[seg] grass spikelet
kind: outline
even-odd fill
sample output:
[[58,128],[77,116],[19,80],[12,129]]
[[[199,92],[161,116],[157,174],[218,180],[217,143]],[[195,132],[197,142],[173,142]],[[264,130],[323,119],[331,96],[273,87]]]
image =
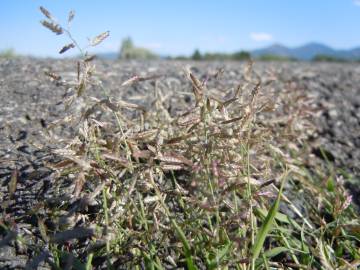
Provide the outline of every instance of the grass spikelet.
[[90,44],[92,46],[96,46],[106,39],[109,35],[110,33],[111,32],[107,31],[105,32],[104,32],[100,34],[93,39]]
[[57,81],[61,80],[61,76],[52,72],[46,71],[43,73],[48,76],[54,80]]
[[172,153],[173,154],[169,154],[161,155],[155,158],[161,161],[168,162],[166,163],[184,164],[191,166],[192,164],[193,163],[180,155]]
[[75,48],[75,44],[74,43],[70,43],[70,44],[64,46],[59,52],[59,54],[62,54],[69,50],[69,49],[74,48]]
[[235,122],[243,119],[243,116],[239,116],[241,117],[236,117],[232,119],[226,120],[222,122],[221,123],[221,124],[225,124],[234,123]]
[[43,15],[45,16],[52,21],[53,21],[53,18],[51,14],[48,10],[41,6],[39,7],[41,8],[39,8]]
[[201,122],[201,117],[195,114],[191,114],[193,115],[188,115],[184,117],[179,118],[177,121],[178,124],[182,126],[187,126],[196,124]]
[[83,171],[81,171],[78,175],[75,181],[75,185],[73,193],[74,193],[75,198],[78,198],[80,195],[83,189],[85,182],[85,176]]
[[153,130],[149,130],[133,134],[131,137],[131,139],[140,140],[150,139],[154,139],[156,135],[159,131],[158,129],[151,129]]
[[52,22],[50,22],[46,20],[43,20],[39,22],[46,28],[50,30],[58,35],[64,34],[63,33],[63,29],[59,24]]
[[68,15],[68,23],[71,23],[75,16],[75,11],[71,10]]
[[127,86],[135,84],[135,83],[149,80],[156,79],[161,77],[161,75],[156,75],[145,77],[141,77],[137,75],[136,75],[132,77],[124,82],[123,82],[121,86]]
[[164,163],[166,164],[161,163],[160,166],[163,169],[161,170],[168,171],[172,171],[183,170],[184,168],[184,166],[180,165],[172,164],[168,164]]
[[136,75],[122,83],[121,86],[126,86],[134,84],[134,83],[139,81],[139,76]]
[[118,100],[114,103],[111,103],[108,99],[105,103],[109,108],[114,110],[115,111],[117,110],[114,108],[118,108],[120,107],[130,109],[140,110],[144,112],[146,111],[146,108],[140,105],[128,102],[122,100]]
[[197,104],[198,104],[202,101],[203,95],[203,87],[200,81],[189,71],[189,77],[193,85],[193,92],[195,97],[196,103]]

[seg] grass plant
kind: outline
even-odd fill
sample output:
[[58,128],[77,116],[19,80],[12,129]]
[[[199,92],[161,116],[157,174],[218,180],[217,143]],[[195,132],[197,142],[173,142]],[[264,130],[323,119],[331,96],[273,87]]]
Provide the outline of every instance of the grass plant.
[[[65,82],[56,73],[47,73],[50,79],[74,91],[63,102],[69,110],[68,115],[49,126],[49,137],[53,128],[64,123],[78,131],[73,138],[62,138],[62,147],[55,151],[62,160],[51,165],[58,175],[58,182],[65,181],[74,174],[72,194],[67,194],[68,200],[55,203],[44,202],[43,212],[47,213],[38,223],[39,236],[32,240],[34,256],[28,263],[29,269],[45,261],[54,269],[357,269],[360,263],[359,244],[359,217],[351,204],[351,198],[344,189],[337,169],[309,158],[308,136],[315,130],[310,121],[313,114],[310,101],[304,93],[293,89],[284,89],[279,92],[271,91],[271,81],[265,81],[253,70],[251,62],[246,66],[238,85],[227,92],[217,89],[208,89],[206,82],[201,80],[189,69],[185,71],[193,96],[193,104],[189,104],[179,98],[180,113],[172,114],[167,109],[166,103],[169,96],[156,89],[146,97],[149,103],[147,107],[110,97],[96,72],[94,60],[86,50],[101,43],[110,33],[105,32],[94,38],[83,49],[72,36],[70,29],[61,26],[46,8],[40,8],[46,19],[41,23],[57,35],[67,35],[71,43],[64,46],[60,53],[77,47],[83,57],[76,63],[77,81]],[[87,106],[81,115],[70,114],[78,99],[84,99]],[[122,87],[129,87],[146,79],[157,80],[136,76],[123,83]],[[87,95],[89,86],[96,87],[103,95],[102,99]],[[67,22],[69,27],[75,14],[71,11]],[[97,117],[99,111],[103,112],[103,117]],[[296,203],[297,198],[304,204]]]

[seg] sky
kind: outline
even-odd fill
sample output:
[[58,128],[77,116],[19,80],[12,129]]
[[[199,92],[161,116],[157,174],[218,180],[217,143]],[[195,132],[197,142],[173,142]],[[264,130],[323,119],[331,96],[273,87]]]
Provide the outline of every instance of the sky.
[[48,57],[57,57],[61,46],[70,42],[65,35],[58,36],[41,26],[39,22],[44,17],[39,10],[39,6],[44,6],[61,22],[66,25],[68,11],[74,10],[76,14],[72,25],[71,32],[78,42],[85,47],[89,39],[102,32],[110,30],[110,37],[96,48],[92,52],[118,52],[122,39],[130,36],[136,45],[148,48],[162,55],[190,55],[197,47],[202,52],[232,52],[265,47],[278,42],[292,48],[310,42],[320,42],[338,49],[345,49],[360,46],[360,0],[195,0],[48,0],[0,0],[0,50],[11,48],[20,54]]

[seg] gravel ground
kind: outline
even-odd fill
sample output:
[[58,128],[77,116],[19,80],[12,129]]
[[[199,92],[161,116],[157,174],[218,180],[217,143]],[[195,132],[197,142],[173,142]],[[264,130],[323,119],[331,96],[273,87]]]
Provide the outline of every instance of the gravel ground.
[[[0,60],[0,207],[4,215],[10,215],[4,209],[10,207],[13,211],[11,215],[21,215],[38,204],[45,198],[50,198],[53,194],[50,170],[45,167],[45,163],[54,157],[48,152],[51,146],[41,135],[50,122],[64,115],[64,108],[60,102],[66,91],[49,80],[43,71],[55,71],[68,80],[76,78],[75,62],[68,60],[44,60],[25,58],[12,60]],[[360,66],[356,64],[300,63],[256,63],[254,69],[262,76],[273,72],[280,79],[273,83],[275,88],[299,87],[307,94],[314,97],[314,106],[322,111],[313,120],[317,128],[317,135],[310,139],[314,154],[321,157],[320,148],[323,149],[331,163],[351,174],[354,180],[346,185],[356,195],[360,193]],[[191,66],[192,70],[203,78],[214,74],[220,69],[225,69],[216,84],[210,86],[226,90],[237,85],[245,64],[240,63],[202,62],[197,63],[157,61],[153,62],[128,62],[96,61],[98,75],[104,78],[104,84],[113,96],[129,99],[153,90],[155,86],[161,89],[179,94],[180,98],[189,99],[190,87],[183,73],[183,66]],[[22,268],[26,263],[27,257],[15,256],[14,248],[7,247],[0,249],[0,269]],[[120,87],[121,83],[135,75],[143,76],[162,75],[157,81],[151,80],[125,88]],[[14,198],[8,198],[7,187],[15,168],[19,172],[19,180]],[[71,130],[58,130],[58,136],[71,136]],[[176,98],[171,98],[169,105],[176,109]],[[32,220],[22,220],[31,230]],[[353,196],[355,202],[360,206],[360,196]],[[21,250],[22,246],[15,246],[16,251]],[[94,89],[90,89],[95,94]]]

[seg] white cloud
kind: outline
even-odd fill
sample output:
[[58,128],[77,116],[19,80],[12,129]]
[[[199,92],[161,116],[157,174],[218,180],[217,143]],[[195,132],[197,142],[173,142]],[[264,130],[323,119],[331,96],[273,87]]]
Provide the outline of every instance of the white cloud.
[[272,40],[273,38],[271,34],[267,33],[257,32],[252,32],[254,33],[250,33],[250,35],[251,39],[257,42],[268,41]]
[[360,6],[360,0],[353,0],[353,2],[355,5]]

